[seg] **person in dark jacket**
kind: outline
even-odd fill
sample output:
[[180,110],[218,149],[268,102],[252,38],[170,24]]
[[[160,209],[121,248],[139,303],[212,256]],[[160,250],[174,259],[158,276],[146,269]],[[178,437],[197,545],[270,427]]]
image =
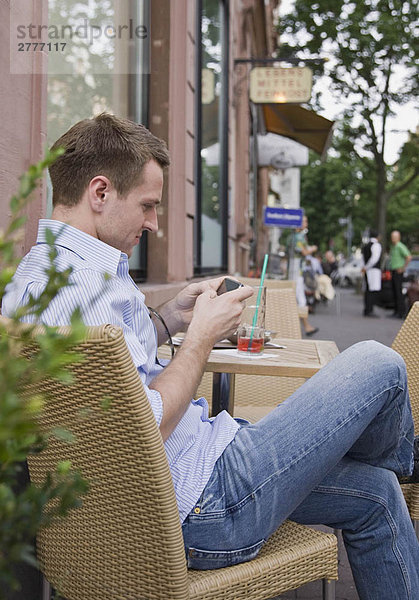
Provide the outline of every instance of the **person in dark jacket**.
[[331,250],[327,250],[324,255],[324,259],[322,262],[323,273],[329,276],[333,281],[333,275],[337,272],[338,266],[335,255]]

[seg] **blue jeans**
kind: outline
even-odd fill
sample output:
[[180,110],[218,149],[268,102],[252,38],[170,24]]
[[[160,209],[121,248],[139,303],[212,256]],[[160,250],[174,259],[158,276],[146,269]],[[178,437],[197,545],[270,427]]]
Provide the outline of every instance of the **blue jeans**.
[[321,523],[341,529],[360,598],[370,600],[419,599],[419,546],[396,475],[410,475],[413,465],[413,427],[404,362],[398,354],[383,345],[370,341],[357,344],[342,353],[304,384],[289,398],[256,424],[243,424],[216,464],[210,479],[199,500],[182,525],[189,568],[212,569],[239,563],[254,558],[266,540],[286,518],[305,524]]

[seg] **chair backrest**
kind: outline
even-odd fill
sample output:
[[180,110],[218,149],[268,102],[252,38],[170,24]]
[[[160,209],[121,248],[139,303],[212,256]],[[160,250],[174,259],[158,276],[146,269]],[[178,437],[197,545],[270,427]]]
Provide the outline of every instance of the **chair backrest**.
[[267,288],[265,327],[269,330],[276,331],[278,337],[301,339],[301,330],[295,293],[292,288],[284,289],[273,289]]
[[269,279],[265,279],[265,284],[268,290],[269,289],[292,289],[295,293],[296,286],[296,282],[293,280],[281,280]]
[[[37,391],[47,397],[40,424],[45,431],[61,426],[74,433],[75,441],[70,443],[53,438],[46,449],[28,459],[31,480],[39,485],[61,460],[69,460],[91,485],[79,508],[73,509],[65,519],[57,519],[53,525],[40,531],[38,538],[38,555],[42,570],[52,585],[68,600],[114,600],[118,598],[146,598],[152,600],[187,599],[187,571],[180,523],[172,481],[161,436],[138,374],[127,348],[121,329],[110,325],[87,328],[86,340],[74,349],[84,354],[84,360],[71,366],[75,381],[71,385],[49,380],[37,385]],[[0,316],[3,325],[8,321]],[[60,328],[64,334],[69,328]]]
[[[292,280],[267,279],[266,277],[264,281],[264,286],[268,289],[291,289],[296,290],[296,282]],[[244,284],[252,286],[256,286],[260,284],[260,278],[251,278],[238,276],[240,277],[236,277]]]
[[406,364],[408,376],[408,383],[416,434],[419,435],[419,301],[414,303],[407,316],[391,347],[398,352],[403,358]]

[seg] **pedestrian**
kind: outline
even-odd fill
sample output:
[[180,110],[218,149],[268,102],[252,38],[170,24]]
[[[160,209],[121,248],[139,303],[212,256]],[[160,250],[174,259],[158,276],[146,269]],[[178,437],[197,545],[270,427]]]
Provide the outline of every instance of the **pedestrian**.
[[[295,256],[290,260],[289,267],[289,279],[296,281],[296,295],[297,303],[300,308],[307,308],[307,300],[305,292],[305,287],[303,274],[306,258],[311,257],[317,250],[317,245],[309,245],[307,240],[308,226],[308,219],[304,214],[301,227],[297,228],[294,237],[294,250]],[[318,328],[310,324],[307,316],[301,318],[306,336],[311,336],[318,332]]]
[[[141,125],[106,114],[76,124],[55,143],[54,148],[63,147],[65,151],[50,168],[54,203],[52,218],[40,220],[37,243],[22,260],[3,299],[2,311],[7,317],[46,288],[50,251],[48,229],[55,235],[56,264],[63,269],[71,268],[70,286],[63,288],[42,313],[40,321],[51,326],[69,324],[73,311],[79,307],[86,325],[111,323],[122,328],[130,354],[141,379],[162,436],[176,494],[188,566],[197,569],[219,568],[253,559],[286,517],[302,523],[323,523],[342,531],[360,600],[413,600],[419,597],[419,546],[399,482],[419,482],[419,438],[415,438],[404,361],[394,350],[372,341],[362,342],[344,351],[256,424],[239,421],[224,411],[210,419],[206,398],[193,399],[214,342],[231,334],[239,324],[244,300],[253,294],[248,285],[218,296],[216,290],[224,277],[192,283],[151,314],[144,303],[144,296],[128,274],[128,258],[144,232],[158,231],[157,209],[162,197],[163,169],[170,163],[166,146]],[[170,334],[186,330],[183,343],[171,362],[164,366],[155,360],[157,348]],[[33,321],[36,317],[29,313],[24,320]]]
[[370,239],[368,243],[364,245],[362,252],[364,265],[361,271],[364,275],[365,279],[364,304],[364,310],[363,315],[366,317],[376,317],[380,316],[373,312],[374,305],[377,304],[378,296],[381,289],[381,258],[382,248],[379,239],[378,233],[374,230],[370,230]]
[[402,291],[402,284],[404,272],[411,259],[411,255],[408,249],[401,241],[401,236],[399,230],[393,230],[391,234],[390,265],[392,280],[392,285],[394,301],[394,313],[390,316],[397,318],[404,318],[405,314],[405,303]]
[[320,275],[324,274],[323,267],[321,261],[321,254],[317,252],[313,254],[306,256],[306,261],[315,275]]
[[324,274],[328,275],[333,282],[334,276],[337,272],[338,268],[338,264],[335,256],[332,250],[329,249],[325,252],[324,257],[322,264]]

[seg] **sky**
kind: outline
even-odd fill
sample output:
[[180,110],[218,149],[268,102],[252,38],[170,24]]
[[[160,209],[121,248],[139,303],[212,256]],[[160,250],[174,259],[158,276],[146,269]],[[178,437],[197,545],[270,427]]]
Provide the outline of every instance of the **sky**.
[[[408,140],[408,131],[415,131],[419,123],[419,112],[416,104],[414,101],[399,107],[395,116],[388,119],[388,127],[385,154],[385,160],[387,164],[392,164],[397,160],[400,148]],[[342,107],[336,103],[336,100],[330,93],[325,79],[324,85],[320,80],[318,87],[322,93],[321,102],[324,108],[319,114],[334,121]],[[280,15],[286,14],[290,12],[294,4],[294,0],[281,0],[279,12]]]

